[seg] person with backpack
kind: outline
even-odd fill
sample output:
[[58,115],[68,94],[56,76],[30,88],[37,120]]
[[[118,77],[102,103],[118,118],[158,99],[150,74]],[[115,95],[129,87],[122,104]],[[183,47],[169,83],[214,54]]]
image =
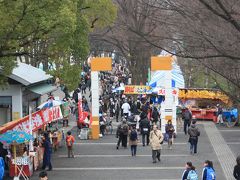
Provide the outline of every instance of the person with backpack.
[[194,166],[193,167],[192,162],[187,162],[185,166],[186,168],[183,173],[182,176],[182,180],[198,180],[198,176]]
[[131,148],[131,154],[132,156],[136,156],[137,147],[138,141],[138,136],[137,131],[135,126],[133,126],[129,134],[129,145]]
[[160,161],[161,149],[161,142],[162,142],[164,138],[162,133],[159,129],[158,131],[157,125],[153,125],[153,129],[150,133],[149,139],[152,150],[152,155],[153,163],[156,163],[156,159],[157,157],[158,161]]
[[119,125],[117,129],[116,136],[118,139],[117,145],[116,149],[119,149],[120,143],[122,143],[122,146],[126,148],[127,146],[127,142],[128,130],[129,132],[128,126],[125,120],[124,121],[123,119],[122,124]]
[[127,144],[129,131],[129,126],[128,126],[126,121],[124,119],[123,124],[123,128],[122,126],[123,131],[122,144],[122,146],[126,149],[127,148]]
[[200,136],[200,132],[199,130],[196,126],[196,121],[194,120],[191,125],[191,126],[188,130],[189,137],[189,141],[188,141],[190,144],[190,153],[193,154],[193,153],[196,154],[197,152],[198,137]]
[[204,163],[204,167],[202,173],[202,180],[216,180],[216,175],[215,171],[213,167],[213,162],[209,160],[206,160]]
[[190,126],[191,125],[192,115],[191,111],[190,111],[187,107],[183,113],[184,127],[184,132],[186,136],[187,134],[187,130]]
[[236,164],[237,163],[234,168],[233,175],[234,176],[236,180],[240,180],[240,155],[239,155],[236,160]]
[[[150,127],[150,122],[147,118],[147,114],[144,112],[142,112],[140,116],[140,122],[139,127],[141,132],[142,138],[142,143],[144,147],[145,145],[145,139],[148,147],[149,144],[149,139],[150,129],[151,125]],[[147,141],[146,139],[147,137]]]
[[171,149],[172,149],[174,134],[175,130],[173,125],[172,124],[172,120],[169,120],[165,128],[165,131],[167,135],[168,139],[167,138],[168,144],[168,148]]
[[69,159],[71,155],[73,159],[74,158],[73,147],[74,141],[75,143],[75,138],[71,135],[71,131],[68,131],[67,134],[66,139],[66,143],[68,151],[68,157]]

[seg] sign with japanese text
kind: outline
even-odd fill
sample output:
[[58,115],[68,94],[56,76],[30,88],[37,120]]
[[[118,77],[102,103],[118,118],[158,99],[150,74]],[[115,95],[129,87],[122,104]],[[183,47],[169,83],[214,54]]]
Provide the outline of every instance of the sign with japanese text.
[[[44,125],[53,121],[63,118],[62,113],[60,106],[56,106],[48,109],[44,109],[36,112],[32,114],[32,127],[33,131],[36,131]],[[15,130],[24,131],[28,133],[30,133],[30,121],[29,116],[27,116],[23,118],[6,124],[2,127],[0,129],[0,133],[3,133],[7,131],[8,130]]]
[[124,94],[146,94],[149,89],[150,91],[150,86],[140,86],[134,85],[136,86],[132,85],[134,86],[125,86]]
[[[158,95],[166,96],[165,95],[165,89],[159,89],[158,91]],[[178,93],[178,90],[177,89],[173,89],[172,92],[172,93],[175,97]]]

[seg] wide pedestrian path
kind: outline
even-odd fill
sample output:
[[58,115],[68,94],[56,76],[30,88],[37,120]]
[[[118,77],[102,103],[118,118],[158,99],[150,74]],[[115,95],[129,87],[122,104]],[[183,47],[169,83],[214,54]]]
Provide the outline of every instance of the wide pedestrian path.
[[235,160],[236,158],[228,145],[215,125],[211,122],[205,122],[201,124],[203,124],[211,144],[212,145],[215,152],[220,163],[224,173],[227,180],[233,180],[235,179],[232,174],[233,174],[233,169],[235,164]]
[[[145,179],[160,180],[179,180],[185,167],[185,163],[191,160],[196,167],[199,175],[201,175],[203,164],[204,161],[208,159],[214,161],[214,167],[216,170],[218,180],[227,180],[231,179],[230,174],[232,163],[229,167],[223,164],[223,159],[218,156],[221,156],[215,148],[225,148],[226,153],[230,153],[224,144],[226,144],[213,123],[204,122],[197,125],[201,131],[201,135],[199,141],[199,149],[197,155],[191,155],[189,151],[188,136],[186,136],[181,132],[178,133],[173,150],[167,149],[166,142],[163,146],[161,160],[162,161],[155,164],[152,163],[151,154],[151,148],[147,146],[144,147],[140,144],[139,144],[136,158],[130,155],[130,149],[122,149],[116,150],[116,140],[115,135],[108,135],[96,141],[90,140],[80,140],[76,137],[76,143],[74,147],[75,158],[67,158],[66,147],[61,148],[57,153],[53,154],[52,163],[53,161],[53,171],[49,172],[49,179],[64,180],[68,179],[75,180],[83,180],[87,179],[102,180],[120,180],[124,179],[135,180],[139,179],[141,180]],[[30,179],[36,180],[39,172],[35,172],[35,176]],[[72,130],[76,136],[76,126]],[[220,140],[216,140],[216,136],[220,137]],[[224,155],[226,161],[232,159],[229,159]],[[227,171],[222,168],[223,167],[229,168]],[[216,141],[218,144],[216,147]]]

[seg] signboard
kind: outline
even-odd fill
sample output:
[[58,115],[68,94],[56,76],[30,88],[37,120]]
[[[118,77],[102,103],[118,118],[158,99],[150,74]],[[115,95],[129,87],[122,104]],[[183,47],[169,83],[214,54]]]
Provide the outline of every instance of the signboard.
[[[165,96],[165,89],[159,89],[158,91],[158,95],[162,95]],[[175,97],[178,93],[178,90],[177,89],[173,89],[172,92],[172,93]]]
[[150,86],[141,86],[134,85],[130,86],[125,86],[124,94],[146,94],[149,89],[150,91]]
[[[62,113],[60,106],[56,106],[49,109],[46,109],[38,111],[32,114],[32,123],[33,131],[36,131],[43,126],[43,125],[59,119],[63,118]],[[0,128],[0,133],[3,133],[7,131],[8,130],[15,130],[24,131],[28,133],[30,133],[30,121],[29,116],[27,116],[23,118],[12,122],[10,122],[4,125],[4,127]]]

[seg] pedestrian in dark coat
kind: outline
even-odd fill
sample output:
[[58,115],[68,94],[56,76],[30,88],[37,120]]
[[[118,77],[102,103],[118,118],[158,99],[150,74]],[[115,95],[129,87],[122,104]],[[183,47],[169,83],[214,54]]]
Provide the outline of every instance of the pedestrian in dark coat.
[[46,170],[44,169],[48,166],[49,169],[47,170],[51,171],[52,170],[51,157],[52,150],[50,141],[49,136],[49,134],[48,133],[44,133],[43,142],[42,146],[44,147],[44,151],[43,160],[42,170]]
[[236,160],[237,163],[234,168],[233,175],[234,176],[236,180],[240,180],[240,155],[239,155]]
[[140,122],[139,126],[142,136],[142,143],[144,147],[145,145],[145,140],[147,137],[147,145],[149,145],[149,139],[150,129],[151,125],[150,127],[150,122],[147,118],[147,114],[144,112],[142,112],[140,116]]
[[198,136],[200,136],[200,132],[198,128],[196,126],[196,121],[193,121],[189,129],[188,130],[189,138],[190,148],[190,152],[191,154],[195,153],[193,154],[197,153],[197,146],[198,140]]
[[173,124],[172,126],[172,121],[170,120],[169,119],[168,123],[165,128],[165,131],[168,137],[167,141],[168,139],[168,148],[171,149],[172,149],[174,134],[175,130]]
[[191,124],[192,116],[192,114],[188,108],[183,112],[184,126],[184,132],[186,136],[187,134],[187,130]]
[[160,116],[158,111],[156,107],[154,107],[152,113],[152,122],[156,124],[157,124],[158,121]]

